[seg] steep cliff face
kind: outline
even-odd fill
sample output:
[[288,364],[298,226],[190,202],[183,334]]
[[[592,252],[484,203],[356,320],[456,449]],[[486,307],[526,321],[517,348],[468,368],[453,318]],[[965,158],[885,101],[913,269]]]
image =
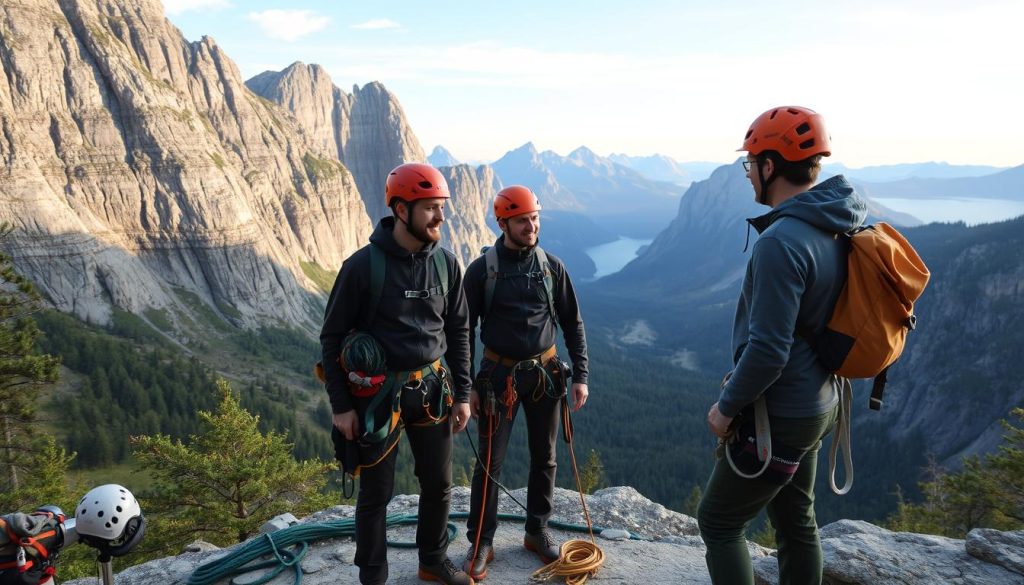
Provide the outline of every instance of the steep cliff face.
[[1005,431],[996,421],[1008,418],[1011,407],[1024,404],[1023,366],[1019,355],[1024,343],[1024,256],[1019,252],[1024,244],[1024,217],[1011,221],[968,228],[960,224],[934,224],[904,232],[932,271],[932,280],[914,309],[918,317],[918,328],[908,336],[908,347],[890,374],[891,384],[881,418],[887,433],[897,442],[917,432],[926,439],[928,452],[956,468],[962,455],[993,451]]
[[247,86],[258,94],[288,109],[320,151],[340,160],[352,171],[371,219],[375,222],[388,213],[384,205],[384,185],[387,174],[394,167],[405,162],[426,162],[426,155],[414,134],[396,97],[377,81],[360,88],[356,85],[350,95],[335,86],[322,66],[296,63],[279,72],[267,71],[249,80]]
[[0,218],[19,227],[10,243],[17,265],[38,284],[58,308],[102,324],[110,317],[110,303],[133,312],[183,305],[174,290],[191,291],[237,324],[254,324],[275,318],[310,326],[319,319],[314,282],[304,275],[302,262],[333,270],[368,237],[370,227],[352,175],[302,134],[283,111],[247,90],[235,65],[209,37],[191,44],[165,19],[159,2],[115,0],[12,0],[0,6],[0,62],[5,82],[0,82],[0,161]]
[[442,228],[442,244],[454,252],[460,259],[464,268],[481,253],[481,247],[494,244],[496,226],[491,205],[495,195],[502,187],[492,168],[486,165],[482,165],[475,168],[468,165],[458,165],[451,167],[440,167],[448,183],[452,196],[446,214],[446,220]]

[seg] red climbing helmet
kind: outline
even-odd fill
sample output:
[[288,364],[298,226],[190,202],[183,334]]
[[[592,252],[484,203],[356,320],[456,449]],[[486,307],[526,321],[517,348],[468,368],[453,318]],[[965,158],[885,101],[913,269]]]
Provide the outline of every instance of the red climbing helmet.
[[776,150],[786,161],[797,162],[818,154],[830,156],[830,138],[821,115],[807,108],[796,106],[783,106],[768,110],[755,119],[747,132],[742,146],[738,151],[746,151],[755,156],[766,150]]

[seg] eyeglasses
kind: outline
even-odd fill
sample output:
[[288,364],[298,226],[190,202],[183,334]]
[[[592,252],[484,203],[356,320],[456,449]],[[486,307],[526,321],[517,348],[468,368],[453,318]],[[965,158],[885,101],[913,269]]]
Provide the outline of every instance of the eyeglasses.
[[743,161],[742,162],[743,167],[745,171],[745,172],[749,172],[753,163],[755,162],[748,159]]

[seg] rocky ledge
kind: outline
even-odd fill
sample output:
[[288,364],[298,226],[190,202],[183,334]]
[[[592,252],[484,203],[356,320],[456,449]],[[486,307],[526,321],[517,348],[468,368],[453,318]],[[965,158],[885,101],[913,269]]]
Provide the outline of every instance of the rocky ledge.
[[[971,531],[966,540],[888,531],[865,522],[844,520],[821,528],[825,562],[825,583],[834,585],[933,584],[940,583],[982,585],[1024,584],[1024,531],[1006,532],[983,529]],[[606,556],[606,564],[591,582],[627,585],[646,583],[710,583],[704,563],[704,548],[694,519],[649,501],[631,487],[614,487],[586,497],[593,525],[611,530],[596,539]],[[196,567],[231,552],[235,547],[223,550],[204,543],[195,543],[183,554],[132,567],[116,575],[118,585],[183,585]],[[356,567],[352,565],[356,545],[348,538],[313,542],[301,563],[304,585],[332,585],[358,582]],[[485,583],[504,584],[530,583],[530,574],[542,564],[522,547],[522,528],[517,522],[501,521],[494,545],[495,556]],[[415,549],[391,548],[389,552],[391,583],[398,585],[420,585],[416,576],[417,558]],[[775,551],[749,543],[759,585],[779,583]],[[583,524],[583,514],[577,493],[559,489],[555,495],[556,520],[569,524]],[[305,524],[353,517],[353,506],[339,506],[316,513],[300,521]],[[388,507],[388,514],[409,514],[417,512],[418,496],[396,496]],[[460,565],[470,544],[465,539],[464,521],[458,521],[460,534],[448,549],[451,559]],[[467,512],[469,503],[468,488],[453,489],[452,512]],[[391,539],[413,541],[415,527],[403,526],[388,534]],[[519,514],[522,510],[503,493],[499,502],[500,512]],[[294,573],[289,569],[270,581],[268,585],[287,585],[294,582]],[[576,532],[556,529],[556,537],[565,540],[590,537]],[[255,581],[257,574],[238,577],[238,583]],[[79,579],[67,585],[88,585],[96,579]],[[512,492],[517,499],[525,503],[525,489]],[[626,539],[623,530],[643,539]]]

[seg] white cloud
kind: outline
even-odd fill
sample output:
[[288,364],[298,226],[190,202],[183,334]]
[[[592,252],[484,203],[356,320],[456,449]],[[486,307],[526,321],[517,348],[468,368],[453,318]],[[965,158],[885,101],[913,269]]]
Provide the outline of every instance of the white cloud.
[[166,15],[177,15],[188,11],[211,10],[216,10],[229,8],[234,5],[228,0],[163,0]]
[[312,33],[322,30],[327,27],[330,22],[330,18],[326,16],[321,16],[310,10],[288,10],[272,9],[259,12],[252,12],[248,14],[249,20],[256,22],[267,36],[274,39],[290,42]]
[[371,30],[394,29],[402,28],[400,24],[390,19],[372,19],[363,23],[352,25],[348,28],[357,29]]

